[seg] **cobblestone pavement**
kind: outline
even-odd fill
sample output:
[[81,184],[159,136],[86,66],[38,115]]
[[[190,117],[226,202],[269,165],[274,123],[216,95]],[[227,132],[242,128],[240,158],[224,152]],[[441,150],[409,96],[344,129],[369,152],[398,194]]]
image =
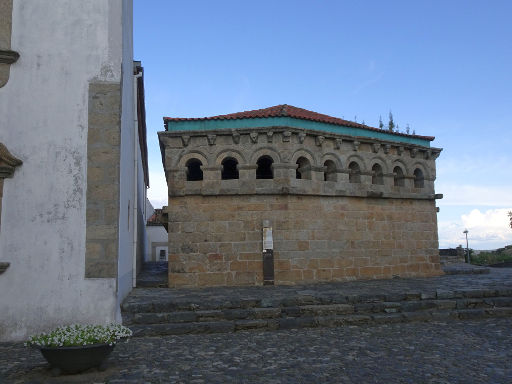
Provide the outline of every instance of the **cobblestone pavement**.
[[387,383],[442,384],[463,383],[512,384],[512,318],[467,321],[394,324],[384,324],[376,326],[355,326],[336,328],[307,329],[265,332],[243,332],[223,334],[189,335],[152,338],[136,338],[117,346],[109,359],[109,368],[103,372],[92,370],[83,374],[52,377],[45,362],[37,350],[26,348],[18,343],[0,343],[0,383],[238,383],[359,383]]

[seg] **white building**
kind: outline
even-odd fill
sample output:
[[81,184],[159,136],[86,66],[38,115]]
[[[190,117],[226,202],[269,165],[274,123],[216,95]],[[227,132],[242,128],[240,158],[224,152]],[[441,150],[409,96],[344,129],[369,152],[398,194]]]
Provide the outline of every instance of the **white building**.
[[44,1],[0,0],[0,142],[0,341],[24,339],[27,335],[69,323],[102,323],[120,319],[120,302],[132,289],[145,249],[145,202],[148,183],[143,81],[141,63],[133,63],[132,0],[60,0]]
[[159,218],[158,211],[161,213],[161,209],[155,210],[148,199],[147,204],[147,213],[146,232],[147,236],[146,247],[145,261],[149,262],[154,261],[168,261],[168,232],[162,223]]

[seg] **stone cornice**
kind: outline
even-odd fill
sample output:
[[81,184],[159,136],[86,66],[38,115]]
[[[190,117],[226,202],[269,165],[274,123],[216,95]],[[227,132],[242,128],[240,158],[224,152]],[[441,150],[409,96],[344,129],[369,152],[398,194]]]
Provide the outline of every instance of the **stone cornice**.
[[4,144],[0,142],[0,178],[11,178],[14,173],[16,167],[22,164],[22,161],[12,155]]
[[[167,139],[179,137],[183,141],[184,145],[188,147],[191,137],[207,137],[210,145],[215,145],[215,139],[211,139],[217,136],[237,136],[232,140],[238,144],[241,135],[251,135],[264,134],[271,137],[276,133],[281,133],[289,142],[289,137],[294,134],[300,135],[299,142],[302,142],[304,137],[307,135],[315,138],[317,145],[322,143],[326,140],[335,140],[335,147],[338,147],[340,142],[352,142],[355,147],[359,147],[362,143],[372,145],[372,149],[383,147],[386,154],[391,147],[397,147],[399,154],[406,148],[416,153],[421,151],[427,159],[431,157],[436,160],[442,150],[441,148],[421,146],[416,144],[388,141],[381,139],[365,137],[344,135],[329,132],[325,132],[282,126],[274,126],[272,127],[244,128],[234,129],[203,130],[169,131],[162,131],[158,132],[160,142],[165,144]],[[251,141],[257,142],[257,137]]]
[[0,275],[4,273],[8,268],[10,265],[10,263],[8,262],[0,262]]
[[0,63],[3,64],[12,64],[16,62],[20,56],[18,52],[9,50],[0,50]]

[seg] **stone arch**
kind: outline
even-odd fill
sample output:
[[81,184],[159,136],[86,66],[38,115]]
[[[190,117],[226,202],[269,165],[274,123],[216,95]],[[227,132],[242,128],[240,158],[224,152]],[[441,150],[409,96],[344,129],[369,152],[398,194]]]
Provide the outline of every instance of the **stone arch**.
[[313,152],[310,150],[306,148],[300,148],[293,153],[291,161],[292,164],[295,164],[300,157],[303,157],[309,160],[311,166],[317,166],[318,164],[317,160]]
[[222,168],[221,173],[221,179],[224,180],[239,179],[239,173],[238,169],[239,161],[235,158],[230,156],[226,156],[223,160],[221,164]]
[[240,151],[233,149],[224,149],[218,153],[215,161],[215,165],[220,166],[224,160],[225,159],[229,157],[236,159],[238,162],[238,164],[246,164],[246,160],[244,156]]
[[342,168],[342,164],[343,164],[340,158],[337,154],[329,152],[322,155],[321,162],[323,166],[327,160],[329,160],[333,161],[337,168],[340,169]]
[[352,183],[361,183],[361,169],[360,164],[356,161],[353,160],[348,163],[349,177],[349,182]]
[[397,187],[401,187],[405,186],[405,179],[406,171],[404,171],[404,165],[400,162],[394,162],[393,165],[393,170],[394,186]]
[[419,169],[422,171],[425,180],[430,180],[430,175],[426,167],[422,163],[418,162],[415,162],[412,167],[413,171],[413,175],[415,169]]
[[198,159],[194,157],[192,157],[185,163],[186,171],[186,180],[189,181],[199,181],[203,180],[203,173],[202,169],[201,169],[204,164]]
[[410,174],[409,169],[403,161],[397,159],[392,162],[392,165],[391,170],[392,170],[397,166],[399,166],[402,170],[404,172],[404,176]]
[[272,159],[274,163],[279,163],[281,162],[281,158],[278,152],[272,147],[262,147],[264,148],[260,148],[252,153],[251,157],[250,164],[256,164],[257,160],[263,156],[267,156],[271,158]]
[[374,162],[371,169],[372,173],[372,184],[377,185],[383,185],[384,183],[383,174],[383,170],[382,165],[378,162]]
[[186,167],[186,164],[189,160],[194,158],[199,160],[203,164],[201,165],[206,166],[209,164],[208,160],[208,156],[207,156],[202,152],[198,150],[191,150],[182,155],[179,159],[177,163],[177,168],[182,168]]
[[360,156],[358,155],[351,155],[346,159],[347,169],[351,162],[355,162],[359,165],[361,172],[365,172],[367,168],[365,160]]
[[374,164],[377,163],[382,167],[382,170],[384,174],[388,173],[389,172],[389,168],[388,164],[385,159],[379,156],[374,156],[370,161],[370,165],[372,168]]
[[311,162],[308,158],[304,156],[299,156],[296,162],[297,167],[296,172],[296,179],[304,179],[311,180]]
[[258,158],[256,162],[257,166],[256,171],[256,179],[273,179],[274,177],[273,166],[274,162],[273,160],[269,155],[263,154]]
[[425,184],[425,177],[423,171],[419,168],[415,168],[414,173],[413,171],[414,181],[414,188],[424,188]]

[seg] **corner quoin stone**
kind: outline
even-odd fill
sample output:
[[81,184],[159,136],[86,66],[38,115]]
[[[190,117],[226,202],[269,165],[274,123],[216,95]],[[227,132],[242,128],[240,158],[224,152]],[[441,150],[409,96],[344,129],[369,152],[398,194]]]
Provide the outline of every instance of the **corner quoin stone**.
[[119,83],[105,82],[90,82],[89,87],[88,110],[88,131],[87,152],[88,166],[87,178],[86,235],[85,278],[115,278],[117,274],[118,240],[119,232],[117,217],[119,212],[119,192],[120,130],[121,102],[121,88]]

